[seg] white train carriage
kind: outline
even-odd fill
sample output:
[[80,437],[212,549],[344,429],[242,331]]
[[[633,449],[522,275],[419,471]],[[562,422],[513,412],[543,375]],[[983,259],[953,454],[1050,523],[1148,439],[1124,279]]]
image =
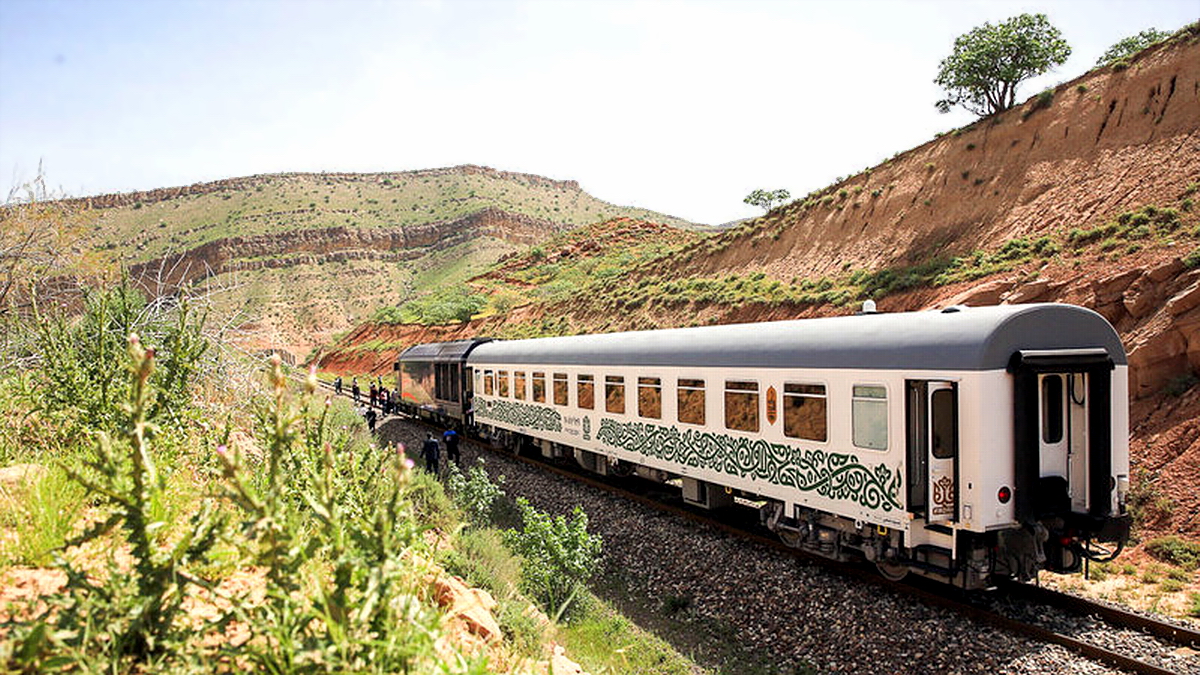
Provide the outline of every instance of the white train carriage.
[[1124,501],[1128,483],[1127,359],[1117,334],[1100,315],[1083,308],[1056,303],[887,314],[567,337],[475,343],[464,353],[475,423],[497,437],[538,446],[545,455],[574,455],[584,467],[601,473],[634,471],[656,480],[682,479],[684,498],[709,509],[728,504],[736,494],[762,501],[764,522],[790,544],[836,558],[865,557],[891,577],[915,572],[968,588],[987,586],[1000,577],[1030,578],[1038,569],[1075,570],[1083,558],[1116,553],[1129,531]]

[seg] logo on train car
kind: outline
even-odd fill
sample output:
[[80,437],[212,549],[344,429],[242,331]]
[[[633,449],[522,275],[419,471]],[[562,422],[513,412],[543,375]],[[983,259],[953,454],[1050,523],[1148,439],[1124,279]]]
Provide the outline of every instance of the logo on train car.
[[954,502],[954,482],[948,475],[944,475],[934,483],[932,496],[933,506],[932,511],[933,515],[952,515]]
[[766,392],[766,415],[768,423],[772,425],[776,422],[777,416],[777,394],[774,386],[769,386]]

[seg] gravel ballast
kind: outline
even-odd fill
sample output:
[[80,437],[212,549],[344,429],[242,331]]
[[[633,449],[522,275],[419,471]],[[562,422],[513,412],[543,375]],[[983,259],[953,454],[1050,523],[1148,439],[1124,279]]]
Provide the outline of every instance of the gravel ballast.
[[[776,672],[865,673],[1011,674],[1108,673],[1121,672],[1075,655],[1059,646],[1033,642],[895,592],[857,582],[838,573],[719,530],[634,503],[581,483],[573,482],[470,443],[463,444],[464,466],[471,466],[481,456],[491,477],[506,476],[503,488],[510,498],[525,497],[536,507],[553,515],[568,514],[577,504],[588,514],[590,531],[604,537],[604,574],[621,580],[621,586],[635,597],[629,604],[657,610],[675,630],[697,630],[701,635],[661,635],[706,667],[717,668],[722,663],[706,662],[705,654],[728,654],[728,649],[695,649],[698,640],[724,640],[736,643],[735,651],[772,665]],[[1141,659],[1156,645],[1142,635],[1091,626],[1088,632],[1105,634],[1087,638],[1100,644],[1121,643],[1121,652]],[[381,443],[419,444],[429,427],[392,417],[378,429]],[[1159,664],[1181,673],[1200,675],[1200,658],[1184,654]]]

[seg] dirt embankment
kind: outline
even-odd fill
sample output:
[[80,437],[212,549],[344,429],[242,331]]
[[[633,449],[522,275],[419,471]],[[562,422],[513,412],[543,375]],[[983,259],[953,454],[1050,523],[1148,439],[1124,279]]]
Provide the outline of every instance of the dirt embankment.
[[722,248],[699,246],[676,259],[675,269],[683,276],[762,270],[779,279],[810,278],[839,273],[846,263],[866,269],[924,261],[937,256],[994,247],[1014,237],[1035,236],[1059,228],[1080,227],[1124,210],[1176,200],[1187,184],[1200,178],[1200,40],[1182,40],[1144,53],[1126,70],[1101,69],[1056,87],[1049,101],[1034,97],[1022,106],[924,144],[830,188],[806,208],[797,202],[727,235]]

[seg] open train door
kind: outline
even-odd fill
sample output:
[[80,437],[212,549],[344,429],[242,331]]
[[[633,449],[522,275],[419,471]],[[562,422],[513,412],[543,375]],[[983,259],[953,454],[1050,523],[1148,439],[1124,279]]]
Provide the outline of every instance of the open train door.
[[1064,502],[1058,509],[1068,511],[1065,501],[1069,500],[1069,511],[1077,513],[1086,513],[1089,507],[1088,462],[1087,452],[1089,431],[1088,418],[1089,398],[1087,394],[1089,374],[1084,372],[1039,373],[1039,473],[1043,481],[1059,478],[1065,487]]
[[926,381],[908,380],[906,384],[906,397],[908,448],[908,508],[915,515],[924,517],[927,524],[958,521],[958,405],[956,384],[946,381]]
[[927,522],[933,523],[958,521],[958,412],[956,387],[951,382],[929,382],[927,394],[928,406],[928,501],[929,506]]

